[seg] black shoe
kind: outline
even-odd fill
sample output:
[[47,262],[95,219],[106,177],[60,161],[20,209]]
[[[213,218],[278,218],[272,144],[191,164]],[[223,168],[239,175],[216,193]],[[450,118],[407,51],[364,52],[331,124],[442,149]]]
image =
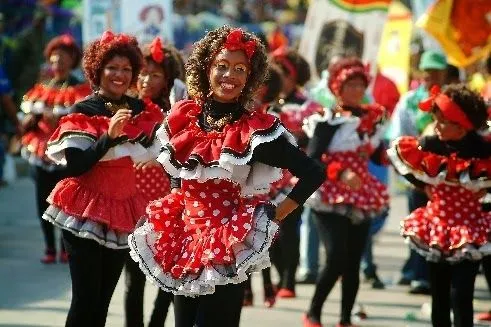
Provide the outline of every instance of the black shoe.
[[403,277],[401,277],[397,283],[397,285],[408,286],[411,284],[411,280],[407,278]]
[[427,295],[430,295],[430,288],[426,286],[418,285],[420,286],[411,287],[409,291],[408,290],[409,294]]
[[376,277],[372,279],[372,288],[375,289],[385,289],[385,284],[377,277],[379,276],[374,276]]
[[296,283],[299,284],[316,284],[316,279],[318,279],[314,276],[309,274],[309,275],[302,276],[301,278],[296,280]]

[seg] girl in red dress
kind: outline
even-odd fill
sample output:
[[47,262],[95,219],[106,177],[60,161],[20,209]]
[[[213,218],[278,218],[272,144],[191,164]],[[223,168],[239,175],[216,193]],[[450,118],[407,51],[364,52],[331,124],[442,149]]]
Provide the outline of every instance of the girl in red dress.
[[340,321],[337,326],[351,326],[351,313],[359,287],[359,272],[361,256],[365,247],[372,218],[387,210],[389,203],[388,195],[385,186],[369,173],[368,168],[369,159],[380,164],[384,157],[384,147],[381,140],[385,127],[385,109],[378,104],[368,105],[361,104],[370,78],[363,63],[358,58],[343,58],[332,66],[328,83],[329,88],[337,98],[337,103],[334,108],[326,109],[323,115],[314,115],[309,118],[305,129],[310,138],[307,153],[324,164],[327,179],[319,189],[307,202],[310,207],[326,251],[326,263],[317,281],[316,288],[308,311],[304,318],[304,327],[320,327],[322,306],[338,279],[342,276],[342,301]]
[[[148,45],[143,48],[144,64],[139,76],[137,83],[139,98],[144,99],[150,99],[162,109],[165,115],[170,109],[170,93],[175,81],[181,74],[181,61],[178,57],[179,53],[173,46],[162,43],[161,39],[157,37]],[[137,263],[128,255],[125,266],[126,289],[125,294],[125,324],[129,327],[144,327],[143,306],[144,291],[146,278],[139,268]],[[170,193],[170,181],[169,177],[160,164],[153,165],[143,162],[136,171],[136,186],[148,202],[164,196]],[[173,298],[172,294],[159,289],[148,326],[153,327],[159,327],[164,326],[169,306]]]
[[[198,42],[186,65],[187,85],[192,100],[177,102],[157,134],[163,145],[158,160],[172,177],[181,178],[181,189],[147,206],[147,220],[129,238],[132,255],[148,278],[161,288],[175,294],[174,302],[176,327],[192,327],[197,319],[197,311],[201,313],[199,323],[203,326],[239,326],[243,296],[243,283],[250,273],[270,266],[268,249],[278,228],[276,220],[281,220],[305,201],[320,184],[324,177],[320,167],[289,141],[292,137],[274,116],[247,109],[251,99],[262,81],[267,70],[267,60],[264,47],[256,37],[239,29],[223,27],[210,32]],[[268,192],[270,183],[281,177],[281,168],[287,168],[300,179],[297,185],[277,207],[249,196]]]
[[72,301],[65,326],[104,326],[110,301],[128,254],[128,236],[134,229],[136,222],[145,214],[146,198],[137,190],[135,165],[152,160],[160,148],[160,143],[154,141],[156,132],[163,117],[160,108],[149,100],[140,100],[126,96],[126,92],[136,81],[142,65],[142,55],[135,38],[122,34],[117,35],[107,31],[101,37],[90,44],[84,52],[83,65],[86,76],[96,92],[73,107],[73,113],[63,117],[48,144],[47,154],[54,162],[66,164],[67,177],[58,183],[48,199],[50,205],[42,217],[63,229],[63,235],[68,254],[72,287]]
[[432,112],[436,123],[434,136],[418,138],[408,136],[397,139],[388,151],[389,156],[396,170],[417,187],[425,190],[430,200],[427,205],[412,212],[401,224],[403,236],[407,238],[412,246],[429,261],[429,266],[432,302],[432,320],[433,326],[451,327],[450,309],[452,304],[455,326],[473,326],[473,306],[474,284],[480,261],[484,255],[491,255],[491,247],[489,243],[489,234],[491,226],[490,196],[487,192],[491,186],[491,144],[478,134],[478,130],[486,126],[487,115],[486,106],[482,98],[462,85],[447,86],[441,93],[438,87],[432,88],[430,98],[419,104],[422,110]]
[[[71,71],[79,66],[82,54],[74,39],[69,35],[61,35],[51,40],[46,47],[44,53],[54,77],[49,81],[37,84],[24,95],[21,109],[25,116],[23,124],[26,131],[21,140],[22,145],[21,154],[31,165],[34,178],[38,213],[40,218],[48,206],[46,199],[55,186],[64,176],[63,166],[57,164],[48,158],[45,153],[48,141],[56,128],[60,117],[67,114],[74,103],[86,97],[90,92],[90,87],[71,75]],[[55,244],[54,226],[45,220],[40,219],[45,242],[45,253],[40,262],[47,264],[55,263],[57,250]],[[67,257],[61,240],[59,262],[67,262]]]

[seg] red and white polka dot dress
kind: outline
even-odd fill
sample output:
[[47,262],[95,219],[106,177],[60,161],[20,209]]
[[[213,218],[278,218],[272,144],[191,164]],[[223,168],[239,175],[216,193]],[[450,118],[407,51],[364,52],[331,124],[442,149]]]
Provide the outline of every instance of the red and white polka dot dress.
[[163,167],[159,166],[154,166],[144,169],[140,169],[136,170],[136,184],[137,188],[148,201],[152,201],[169,194],[170,190],[170,180]]
[[430,195],[430,199],[426,206],[415,210],[401,222],[401,234],[410,239],[415,249],[431,261],[447,260],[451,263],[465,259],[480,260],[483,255],[491,254],[491,248],[488,242],[491,229],[491,213],[483,210],[479,188],[489,183],[488,177],[484,177],[483,173],[489,171],[490,163],[487,159],[471,159],[467,160],[452,156],[447,157],[422,150],[418,140],[413,137],[402,137],[395,141],[388,152],[389,157],[400,174],[412,177],[428,185],[427,191]]

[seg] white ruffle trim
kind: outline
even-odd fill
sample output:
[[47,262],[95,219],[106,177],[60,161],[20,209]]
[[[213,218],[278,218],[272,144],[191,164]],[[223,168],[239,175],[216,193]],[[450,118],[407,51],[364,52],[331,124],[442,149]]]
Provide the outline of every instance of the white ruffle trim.
[[405,236],[405,240],[410,246],[412,248],[421,255],[427,260],[433,262],[438,262],[445,261],[451,263],[456,263],[460,262],[464,260],[476,261],[480,261],[484,256],[491,255],[491,243],[488,242],[478,248],[471,244],[466,244],[459,248],[454,251],[451,256],[445,255],[439,250],[437,248],[433,248],[421,242],[416,238],[409,236]]
[[415,178],[424,183],[433,185],[444,184],[456,186],[461,186],[467,189],[475,191],[482,189],[491,187],[491,179],[485,178],[471,179],[468,171],[466,171],[460,175],[458,183],[446,180],[447,171],[444,170],[434,177],[429,177],[425,172],[414,170],[409,166],[400,158],[396,148],[398,142],[397,138],[387,151],[388,156],[396,170],[401,175],[413,175]]
[[253,215],[254,223],[250,231],[242,243],[235,244],[232,248],[236,261],[232,267],[225,267],[226,275],[221,273],[211,265],[203,267],[199,275],[189,275],[182,279],[176,279],[170,273],[164,272],[154,258],[156,251],[154,245],[158,237],[154,231],[152,224],[145,222],[129,236],[130,254],[133,260],[137,262],[149,281],[165,291],[178,295],[193,297],[215,293],[215,286],[230,284],[237,284],[247,280],[249,274],[255,271],[259,271],[270,266],[269,249],[279,226],[271,220],[264,205],[257,206]]
[[278,125],[278,128],[268,135],[254,135],[251,140],[249,152],[243,157],[236,157],[232,154],[222,152],[218,161],[218,165],[207,167],[197,164],[195,168],[191,170],[185,167],[177,167],[172,164],[171,159],[173,157],[165,145],[169,143],[169,137],[163,125],[157,132],[157,136],[163,145],[162,151],[157,159],[171,176],[188,180],[193,179],[203,182],[210,179],[224,179],[233,181],[241,185],[241,194],[245,196],[259,194],[263,194],[269,192],[271,183],[278,181],[282,176],[281,168],[272,167],[259,162],[254,163],[250,166],[245,164],[251,160],[255,148],[261,144],[270,142],[280,137],[286,137],[291,144],[297,144],[294,138],[282,125]]
[[[148,161],[157,158],[161,145],[160,141],[155,137],[151,146],[147,148],[139,143],[134,143],[126,142],[110,148],[107,152],[99,161],[107,161],[129,156],[135,163]],[[94,138],[81,134],[74,134],[63,137],[60,142],[49,144],[46,153],[48,157],[57,163],[66,165],[65,148],[77,148],[83,150],[85,150],[95,143]]]
[[353,224],[359,224],[368,219],[375,218],[383,214],[388,211],[389,207],[384,207],[379,210],[363,210],[356,208],[351,205],[341,204],[327,204],[322,201],[319,191],[316,191],[310,196],[304,204],[312,209],[312,210],[324,213],[335,213],[340,215],[345,216],[351,220]]
[[62,169],[64,166],[55,162],[49,162],[40,158],[31,152],[24,146],[22,147],[21,148],[21,157],[25,159],[30,165],[43,168],[46,171],[51,172]]
[[110,229],[109,229],[102,224],[86,219],[75,217],[67,214],[57,207],[51,204],[44,213],[42,218],[52,223],[56,226],[70,232],[76,236],[82,238],[90,239],[95,241],[105,247],[113,249],[123,249],[128,248],[128,233],[120,232]]
[[360,139],[357,129],[361,121],[361,119],[355,116],[333,116],[332,111],[327,109],[326,108],[323,115],[319,114],[315,114],[305,119],[303,129],[306,134],[309,138],[313,137],[316,126],[320,123],[327,123],[333,126],[339,126],[336,130],[329,144],[328,151],[331,152],[335,152],[356,151],[361,146],[369,142],[374,149],[378,147],[387,127],[387,124],[377,124],[375,132],[372,136],[365,135],[364,139]]

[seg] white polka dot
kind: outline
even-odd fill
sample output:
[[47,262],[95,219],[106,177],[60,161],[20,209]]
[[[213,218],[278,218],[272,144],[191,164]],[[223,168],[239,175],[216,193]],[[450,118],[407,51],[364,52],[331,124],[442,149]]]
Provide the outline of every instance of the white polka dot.
[[192,190],[194,190],[195,189],[193,185],[188,185],[188,188]]
[[200,195],[201,198],[206,198],[206,196],[205,192],[201,192]]
[[243,225],[244,229],[249,230],[251,229],[251,225],[248,223],[246,223]]
[[186,197],[190,197],[192,195],[187,191],[186,190],[185,195]]
[[201,233],[201,229],[198,228],[195,230],[196,234],[200,235]]
[[155,203],[155,206],[158,208],[162,207],[162,203],[159,201]]
[[170,221],[166,220],[168,221],[165,221],[165,226],[168,227],[170,226]]
[[461,214],[460,213],[456,213],[455,216],[457,218],[461,218]]
[[234,231],[238,231],[238,227],[234,225],[232,227]]
[[219,248],[215,248],[214,251],[215,254],[219,254],[220,253],[220,249]]
[[186,210],[186,213],[189,217],[191,214],[190,210]]
[[169,214],[170,212],[169,208],[164,208],[163,210],[164,214]]
[[239,218],[238,217],[237,215],[233,215],[232,218],[233,221],[235,221]]
[[191,218],[193,219],[190,219],[190,224],[195,224],[195,219]]
[[236,199],[232,202],[234,202],[234,204],[238,204],[240,202]]
[[171,204],[175,201],[171,198],[167,199],[168,204]]
[[217,193],[213,193],[212,195],[215,199],[219,197],[219,194]]
[[212,228],[210,231],[211,234],[212,232],[212,234],[216,232],[216,228]]
[[190,241],[192,241],[193,240],[192,236],[189,236],[186,238]]
[[171,243],[171,247],[175,247],[177,243],[174,241]]
[[213,237],[210,238],[210,243],[215,243],[215,238]]
[[188,253],[186,252],[184,252],[182,256],[182,258],[186,259],[188,257]]
[[198,201],[194,201],[193,206],[193,207],[197,208],[199,205]]
[[198,211],[198,215],[199,217],[203,217],[204,216],[204,212],[205,211],[202,210]]
[[214,182],[213,180],[214,184],[219,185],[221,181],[218,179],[214,179]]
[[209,227],[211,225],[211,221],[210,220],[206,220],[205,225],[205,226]]
[[223,189],[222,191],[226,193],[228,192],[228,189]]
[[174,261],[177,261],[178,260],[178,256],[176,254],[174,257]]
[[226,224],[228,221],[228,219],[226,218],[222,218],[221,220],[221,224]]
[[226,261],[231,261],[231,258],[229,256],[225,256],[222,258]]
[[223,205],[226,207],[230,206],[231,202],[230,204],[230,201],[226,200],[224,202],[223,200]]
[[254,208],[252,207],[251,207],[247,209],[248,214],[249,213],[253,213],[254,212]]
[[220,210],[216,209],[213,211],[213,215],[216,216],[218,216],[220,214]]
[[154,215],[155,219],[160,219],[160,213],[159,215],[158,213]]

